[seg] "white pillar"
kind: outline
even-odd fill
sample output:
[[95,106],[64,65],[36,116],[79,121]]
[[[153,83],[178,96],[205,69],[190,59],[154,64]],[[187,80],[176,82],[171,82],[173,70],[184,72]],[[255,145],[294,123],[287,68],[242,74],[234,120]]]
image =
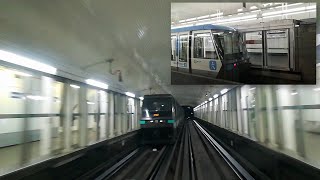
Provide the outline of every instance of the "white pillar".
[[87,100],[87,88],[85,87],[81,87],[79,90],[79,115],[80,113],[79,120],[79,138],[80,146],[83,147],[87,145],[88,141],[88,137],[87,137],[88,132],[87,125],[88,117]]
[[105,91],[99,91],[100,95],[99,96],[100,109],[100,113],[104,113],[103,117],[102,119],[100,114],[99,117],[100,115],[100,121],[98,126],[99,130],[100,134],[99,132],[100,137],[98,138],[102,139],[105,139],[106,137],[106,128],[107,106],[107,102],[106,104],[107,100],[106,93]]
[[[41,125],[40,142],[40,155],[48,155],[51,151],[51,117],[43,117],[41,121],[40,120]],[[42,76],[41,81],[41,95],[46,98],[48,99],[41,101],[43,103],[39,103],[41,107],[41,113],[45,114],[49,114],[53,111],[51,110],[52,104],[52,97],[53,91],[52,93],[53,87],[53,81],[52,79],[48,77]]]
[[65,152],[69,152],[71,149],[71,131],[72,113],[73,115],[72,108],[72,90],[69,83],[65,83],[64,85],[63,98],[63,106],[62,104],[63,110],[62,118],[63,126],[63,130],[64,150]]
[[122,112],[121,110],[122,114],[121,118],[122,120],[122,132],[123,134],[127,133],[128,129],[128,116],[127,111],[128,101],[128,97],[123,95],[122,98]]
[[118,94],[116,94],[115,97],[115,114],[116,112],[115,117],[116,115],[115,124],[116,125],[115,128],[116,126],[115,130],[115,134],[118,136],[122,134],[121,129],[121,103],[122,105],[121,96]]
[[113,138],[115,136],[114,131],[115,123],[114,125],[115,117],[115,96],[113,92],[110,92],[108,96],[109,96],[109,123],[108,122],[109,126],[109,138]]

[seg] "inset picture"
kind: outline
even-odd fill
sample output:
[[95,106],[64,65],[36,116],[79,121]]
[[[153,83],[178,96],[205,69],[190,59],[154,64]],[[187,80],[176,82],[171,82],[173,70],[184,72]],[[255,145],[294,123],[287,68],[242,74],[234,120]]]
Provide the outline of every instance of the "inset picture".
[[171,3],[171,84],[282,84],[316,84],[316,3],[235,3]]

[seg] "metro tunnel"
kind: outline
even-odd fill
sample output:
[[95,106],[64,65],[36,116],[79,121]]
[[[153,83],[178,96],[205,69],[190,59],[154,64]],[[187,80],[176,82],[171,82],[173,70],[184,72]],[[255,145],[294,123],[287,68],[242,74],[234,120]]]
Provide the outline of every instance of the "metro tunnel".
[[[175,17],[173,24],[170,17],[171,1],[150,1],[144,0],[111,2],[107,1],[35,1],[2,1],[0,8],[0,21],[2,25],[0,29],[0,179],[135,179],[139,180],[148,179],[202,180],[211,179],[320,179],[320,122],[318,117],[320,110],[320,85],[286,84],[269,84],[231,83],[218,81],[212,84],[205,83],[200,76],[191,80],[199,83],[179,85],[172,83],[172,78],[180,78],[184,82],[188,82],[179,70],[174,76],[170,62],[170,50],[174,46],[170,42],[170,25],[175,24],[181,18],[193,18],[198,14],[188,10],[189,17]],[[253,5],[263,9],[265,3],[235,3],[231,6],[221,4],[220,9],[238,16],[240,8],[248,12]],[[278,4],[269,3],[266,8],[274,10],[296,6],[286,3],[277,8]],[[177,13],[192,5],[192,3],[176,9]],[[311,8],[313,14],[313,4],[297,4]],[[206,13],[212,12],[212,7],[201,9]],[[317,55],[315,67],[319,71],[319,57]],[[314,19],[309,18],[310,23],[314,25]],[[265,31],[262,36],[268,41]],[[319,73],[315,79],[319,82]],[[317,24],[318,35],[320,29]]]

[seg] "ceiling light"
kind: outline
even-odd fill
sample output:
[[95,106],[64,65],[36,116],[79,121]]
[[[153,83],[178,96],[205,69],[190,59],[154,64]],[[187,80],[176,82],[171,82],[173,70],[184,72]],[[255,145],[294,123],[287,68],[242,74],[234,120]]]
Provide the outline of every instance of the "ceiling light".
[[94,105],[96,103],[88,101],[87,104],[92,105]]
[[179,20],[180,23],[185,22],[185,20]]
[[248,90],[255,90],[256,88],[257,87],[253,87]]
[[211,14],[210,17],[223,15],[223,12],[221,12],[219,13]]
[[293,12],[298,11],[302,11],[306,9],[306,7],[299,7],[301,8],[297,8],[285,10],[271,12],[263,13],[262,16],[266,16],[279,14]]
[[212,97],[216,98],[220,95],[216,94]]
[[245,13],[243,13],[238,13],[238,15],[241,15]]
[[238,9],[237,12],[242,12],[243,11],[242,7],[241,9]]
[[71,84],[69,85],[73,88],[79,89],[81,87],[73,84]]
[[312,89],[315,91],[320,91],[320,88],[314,88],[316,89]]
[[184,20],[186,21],[193,21],[197,19],[198,18],[190,18],[188,19]]
[[136,95],[130,92],[125,92],[126,95],[130,97],[133,97],[134,99],[135,96]]
[[200,16],[195,19],[200,19],[209,18],[209,15],[204,15],[206,16]]
[[293,92],[293,93],[290,94],[292,95],[297,95],[298,93],[297,92]]
[[48,65],[25,57],[12,53],[1,50],[0,51],[0,60],[4,61],[21,66],[22,66],[39,71],[51,74],[56,74],[57,69],[53,67]]
[[222,94],[224,94],[229,90],[225,88],[226,89],[224,89],[219,92]]
[[281,14],[271,16],[263,17],[264,19],[269,18],[278,17],[288,15],[293,15],[298,14],[311,12],[315,12],[317,10],[309,10],[307,11],[295,12],[291,13]]
[[[293,6],[300,5],[304,3],[295,3],[293,4],[288,4],[275,7],[276,8],[288,7]],[[277,4],[276,2],[275,4]]]
[[101,88],[106,89],[108,89],[108,85],[104,83],[91,79],[87,79],[86,82],[87,84]]
[[261,12],[261,10],[259,9],[257,10],[250,11],[253,13],[256,12]]
[[210,98],[207,100],[212,101],[213,98]]
[[255,6],[251,6],[250,9],[257,9],[257,7]]
[[205,104],[209,101],[204,101],[204,105]]
[[34,95],[28,95],[27,97],[28,99],[37,100],[46,100],[49,98],[47,97],[40,96]]

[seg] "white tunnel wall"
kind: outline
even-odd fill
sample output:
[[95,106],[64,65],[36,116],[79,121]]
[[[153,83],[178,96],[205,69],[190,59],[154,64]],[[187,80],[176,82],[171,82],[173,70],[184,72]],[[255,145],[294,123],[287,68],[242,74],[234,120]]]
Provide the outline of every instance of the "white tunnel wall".
[[[319,164],[320,158],[316,153],[320,150],[320,146],[316,143],[319,139],[320,125],[320,121],[317,117],[320,112],[320,87],[315,85],[310,86],[288,85],[244,85],[231,89],[226,93],[214,99],[195,108],[195,116],[211,123],[215,125],[256,141],[270,148],[275,149],[308,162]],[[205,111],[209,105],[213,104],[213,111]]]

